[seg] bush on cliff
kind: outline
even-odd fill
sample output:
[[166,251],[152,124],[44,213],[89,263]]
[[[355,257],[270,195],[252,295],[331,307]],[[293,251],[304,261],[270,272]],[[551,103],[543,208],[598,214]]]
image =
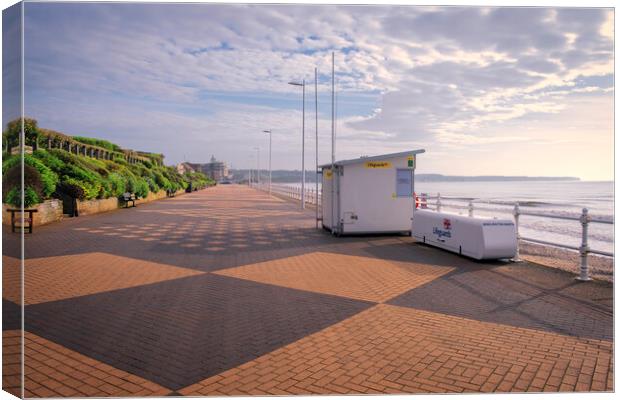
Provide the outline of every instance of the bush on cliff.
[[[34,189],[30,187],[26,187],[24,191],[24,208],[28,208],[32,206],[41,202],[41,200],[39,196]],[[19,188],[13,187],[8,193],[4,202],[14,206],[14,207],[19,208],[21,207],[21,194]]]
[[[40,182],[41,187],[34,190],[43,198],[47,198],[54,192],[59,179],[57,174],[38,159],[28,154],[24,154],[24,164],[36,170],[38,174],[37,180]],[[18,154],[7,158],[3,163],[3,176],[7,171],[16,168],[19,172],[21,169],[21,158]],[[4,185],[10,189],[12,187],[4,178]],[[29,175],[25,174],[25,179],[27,179]],[[25,186],[28,187],[27,183]]]
[[[9,168],[3,176],[3,201],[15,207],[21,207],[21,198],[22,170],[21,165],[17,164]],[[39,203],[41,199],[44,185],[41,179],[41,174],[33,167],[29,165],[24,165],[23,170],[24,196],[24,206],[29,207],[34,204]]]
[[[193,189],[202,188],[215,183],[200,172],[182,175],[173,167],[158,165],[156,161],[159,155],[148,156],[134,164],[128,163],[121,152],[121,148],[113,143],[100,139],[81,137],[72,137],[76,141],[104,148],[114,152],[111,160],[96,159],[81,154],[77,155],[63,149],[38,149],[24,156],[24,164],[30,167],[28,174],[30,180],[26,187],[29,205],[35,204],[58,194],[63,193],[82,200],[118,197],[127,192],[132,192],[138,197],[145,197],[151,192],[155,193],[161,190],[175,191],[187,188],[191,184]],[[6,172],[21,165],[21,155],[11,155],[5,152],[3,164],[4,189],[3,200],[21,202],[19,188],[13,190],[16,186],[7,185]],[[18,144],[21,121],[17,120],[9,123],[9,128],[3,135],[5,151]],[[42,137],[35,120],[25,118],[26,130],[26,144],[31,145]]]

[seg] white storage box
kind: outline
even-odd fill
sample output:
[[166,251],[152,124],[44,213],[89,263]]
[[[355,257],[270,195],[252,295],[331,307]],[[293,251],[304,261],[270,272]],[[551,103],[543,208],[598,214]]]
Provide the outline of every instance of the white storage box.
[[510,219],[505,219],[474,217],[463,216],[454,214],[436,212],[428,210],[416,210],[413,217],[412,228],[412,236],[418,241],[426,243],[476,259],[489,259],[512,258],[516,255],[517,239],[514,221]]

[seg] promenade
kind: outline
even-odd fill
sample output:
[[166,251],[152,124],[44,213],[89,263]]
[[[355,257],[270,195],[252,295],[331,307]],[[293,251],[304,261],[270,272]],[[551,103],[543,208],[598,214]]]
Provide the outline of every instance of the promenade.
[[[25,295],[25,397],[163,395],[277,395],[298,394],[553,391],[613,391],[613,291],[610,284],[576,282],[570,274],[529,263],[477,262],[420,244],[407,237],[336,237],[315,228],[314,211],[244,186],[226,185],[99,215],[85,216],[38,228],[26,238]],[[20,303],[18,257],[14,250],[18,237],[5,231],[3,263],[4,352],[5,382],[18,384],[19,322],[12,317]]]

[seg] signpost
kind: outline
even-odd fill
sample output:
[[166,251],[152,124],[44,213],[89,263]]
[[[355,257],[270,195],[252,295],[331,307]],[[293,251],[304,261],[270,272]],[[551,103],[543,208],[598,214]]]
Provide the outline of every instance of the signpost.
[[413,169],[415,169],[415,155],[411,155],[413,156],[409,156],[407,161],[408,167],[408,168]]

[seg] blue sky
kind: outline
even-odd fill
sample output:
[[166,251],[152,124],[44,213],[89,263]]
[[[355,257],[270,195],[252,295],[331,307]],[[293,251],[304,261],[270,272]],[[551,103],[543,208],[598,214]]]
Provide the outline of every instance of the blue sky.
[[207,161],[212,154],[242,169],[256,164],[253,147],[261,147],[261,161],[266,160],[268,139],[262,130],[273,129],[273,168],[300,169],[301,142],[301,89],[286,83],[306,79],[307,166],[314,162],[314,67],[319,68],[319,149],[321,162],[329,160],[331,51],[335,51],[338,95],[337,159],[417,148],[428,150],[419,163],[420,171],[449,174],[568,175],[591,179],[613,179],[613,13],[610,9],[434,7],[260,5],[27,3],[25,9],[25,111],[42,126],[71,134],[106,138],[128,148],[165,153],[168,163]]

